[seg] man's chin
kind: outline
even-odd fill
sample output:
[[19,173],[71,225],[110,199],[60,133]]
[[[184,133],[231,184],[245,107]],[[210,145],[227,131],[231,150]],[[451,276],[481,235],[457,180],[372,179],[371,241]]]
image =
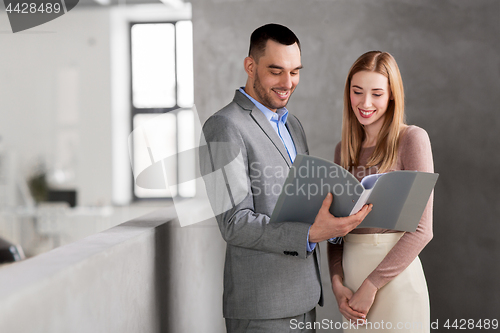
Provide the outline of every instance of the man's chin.
[[264,106],[272,110],[274,110],[286,107],[287,103],[288,105],[289,98],[288,98],[285,100],[278,99],[274,98],[268,98],[272,96],[266,96],[268,97],[262,100],[264,101],[260,103],[264,105]]
[[288,99],[284,101],[278,101],[280,102],[273,103],[273,109],[278,109],[286,107],[286,106],[288,103]]

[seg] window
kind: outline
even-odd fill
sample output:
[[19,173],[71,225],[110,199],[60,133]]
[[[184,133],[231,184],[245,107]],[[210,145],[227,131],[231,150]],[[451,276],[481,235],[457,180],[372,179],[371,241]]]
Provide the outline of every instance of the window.
[[132,128],[142,134],[134,135],[131,144],[134,170],[156,169],[162,171],[164,178],[157,177],[145,188],[133,183],[133,199],[156,198],[192,197],[196,194],[194,183],[184,182],[178,185],[180,179],[194,179],[194,159],[185,159],[189,152],[181,153],[194,146],[193,84],[192,21],[178,21],[176,22],[150,23],[133,23],[130,28],[131,48],[131,114]]

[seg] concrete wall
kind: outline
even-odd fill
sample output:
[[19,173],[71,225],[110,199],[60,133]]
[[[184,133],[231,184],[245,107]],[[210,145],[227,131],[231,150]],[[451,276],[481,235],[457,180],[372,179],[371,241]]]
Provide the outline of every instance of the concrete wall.
[[[500,2],[493,0],[419,1],[397,0],[275,1],[193,0],[195,83],[195,103],[203,120],[232,100],[235,89],[245,84],[246,78],[242,65],[248,50],[249,35],[257,27],[270,21],[287,25],[298,35],[303,45],[301,79],[288,108],[301,119],[307,134],[311,154],[333,160],[334,146],[340,139],[343,85],[350,66],[358,56],[367,51],[377,49],[391,52],[398,61],[405,85],[408,122],[422,127],[428,131],[432,142],[436,172],[441,173],[435,192],[434,239],[421,254],[430,292],[432,319],[443,322],[447,319],[490,319],[498,317],[497,310],[500,306],[500,292],[497,281],[500,277],[500,249],[498,216],[500,212],[500,198],[498,194],[500,158],[497,145],[500,141],[499,85],[500,69],[500,44],[497,39],[500,34]],[[327,305],[319,311],[319,317],[338,319],[335,302],[329,291],[326,260],[323,266]]]
[[168,332],[222,332],[224,328],[221,297],[224,244],[213,222],[181,228],[175,220],[175,211],[171,209],[162,209],[87,238],[24,261],[0,268],[0,325],[2,332],[36,333],[99,332],[105,333]]

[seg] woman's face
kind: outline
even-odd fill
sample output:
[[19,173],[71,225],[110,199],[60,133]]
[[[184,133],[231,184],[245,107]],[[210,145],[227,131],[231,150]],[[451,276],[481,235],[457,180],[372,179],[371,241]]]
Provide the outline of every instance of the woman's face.
[[373,133],[378,133],[383,124],[386,112],[391,95],[388,78],[381,74],[375,72],[361,71],[352,76],[350,90],[350,98],[353,111],[359,121],[365,128],[365,130],[374,130]]

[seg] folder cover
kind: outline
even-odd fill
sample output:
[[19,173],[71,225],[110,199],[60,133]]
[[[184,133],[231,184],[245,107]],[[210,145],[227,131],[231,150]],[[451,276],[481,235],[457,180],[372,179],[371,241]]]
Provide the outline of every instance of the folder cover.
[[356,213],[365,204],[373,204],[373,209],[357,228],[378,228],[412,232],[416,229],[439,175],[435,173],[402,170],[368,176],[364,178],[361,183],[348,171],[335,163],[316,157],[298,154],[290,169],[271,217],[270,222],[282,222],[289,221],[313,223],[322,203],[328,192],[333,193],[333,201],[330,211],[335,217],[345,217]]

